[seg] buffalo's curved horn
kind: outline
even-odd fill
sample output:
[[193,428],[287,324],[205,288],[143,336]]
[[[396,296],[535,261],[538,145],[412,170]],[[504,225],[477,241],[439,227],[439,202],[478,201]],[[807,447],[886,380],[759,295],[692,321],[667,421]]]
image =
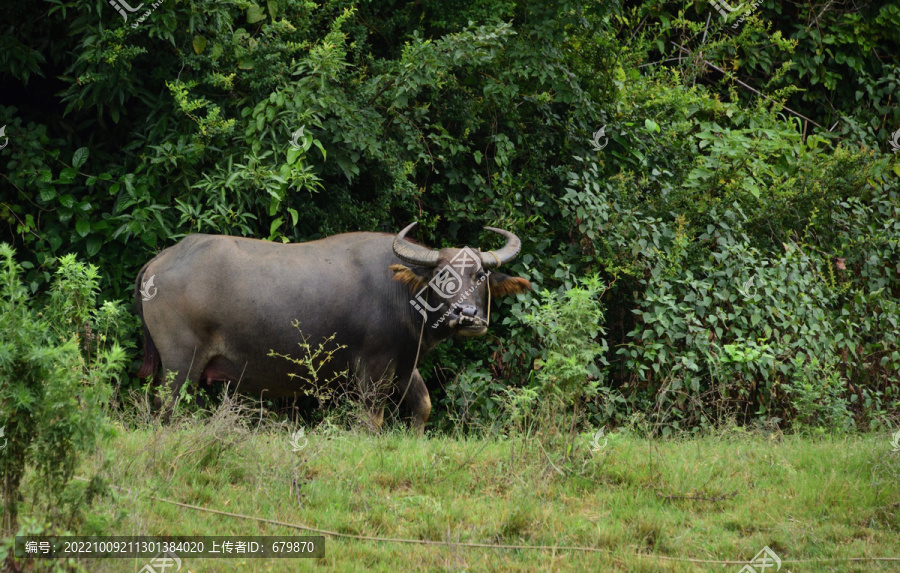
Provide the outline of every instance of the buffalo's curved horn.
[[410,264],[426,267],[436,267],[439,253],[435,251],[422,246],[411,243],[404,240],[406,235],[417,223],[413,222],[398,233],[393,242],[393,251],[396,256],[403,261]]
[[506,244],[500,250],[480,253],[482,266],[487,269],[495,268],[512,260],[518,253],[521,247],[521,241],[514,233],[504,230],[491,227],[484,227],[484,229],[504,236],[507,240]]

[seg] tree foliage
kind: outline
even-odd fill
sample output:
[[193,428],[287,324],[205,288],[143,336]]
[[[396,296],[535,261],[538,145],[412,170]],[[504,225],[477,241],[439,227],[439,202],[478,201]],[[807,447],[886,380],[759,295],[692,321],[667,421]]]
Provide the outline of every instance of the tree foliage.
[[[528,276],[539,288],[567,292],[580,277],[601,274],[606,327],[592,330],[606,353],[595,365],[607,392],[628,397],[611,412],[595,407],[596,423],[654,407],[664,421],[694,424],[728,412],[790,419],[796,411],[789,391],[813,358],[823,374],[841,380],[842,398],[862,423],[897,411],[897,248],[897,160],[888,143],[900,122],[896,104],[900,10],[887,2],[865,4],[750,2],[724,17],[708,2],[505,2],[243,0],[232,2],[163,0],[124,17],[99,0],[51,0],[15,5],[0,38],[1,120],[10,144],[0,152],[0,215],[21,258],[29,291],[42,298],[65,253],[76,253],[98,265],[106,299],[128,297],[137,271],[155,252],[191,232],[225,233],[294,242],[352,230],[394,231],[420,219],[420,238],[434,245],[480,244],[483,224],[508,228],[525,238],[525,249],[510,271]],[[525,386],[548,347],[522,317],[540,310],[536,297],[503,302],[493,339],[445,344],[426,363],[429,382],[453,380],[435,365],[484,366],[466,379],[489,396],[472,398],[486,417],[496,414],[497,385]],[[806,400],[803,420],[817,419]],[[819,402],[832,395],[812,388]]]

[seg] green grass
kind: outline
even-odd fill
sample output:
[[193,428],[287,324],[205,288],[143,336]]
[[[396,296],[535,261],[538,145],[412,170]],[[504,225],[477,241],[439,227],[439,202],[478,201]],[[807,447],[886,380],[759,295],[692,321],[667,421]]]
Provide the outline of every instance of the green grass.
[[[610,435],[607,445],[596,454],[579,438],[553,445],[553,440],[429,436],[419,440],[398,429],[380,435],[336,430],[307,432],[308,444],[299,453],[291,450],[288,428],[253,429],[254,417],[221,412],[211,419],[122,430],[107,450],[107,471],[112,483],[122,488],[93,508],[91,523],[107,535],[305,535],[299,530],[179,507],[150,498],[154,496],[214,509],[356,535],[451,542],[429,546],[326,537],[326,557],[316,560],[185,560],[183,571],[414,571],[739,571],[740,565],[718,565],[665,560],[658,557],[746,561],[767,545],[784,560],[900,556],[900,453],[892,452],[887,434],[811,438],[750,434],[734,428],[694,439],[644,439],[622,433]],[[900,563],[786,562],[780,571],[900,571]],[[518,550],[453,546],[462,543],[593,547],[599,554],[560,550]],[[87,564],[88,571],[139,571],[143,560],[97,560]],[[99,458],[83,469],[85,474],[100,466]]]

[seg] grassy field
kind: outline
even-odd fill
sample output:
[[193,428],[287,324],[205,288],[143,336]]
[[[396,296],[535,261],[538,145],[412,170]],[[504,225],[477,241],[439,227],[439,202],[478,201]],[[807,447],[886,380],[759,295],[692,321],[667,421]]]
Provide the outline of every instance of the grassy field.
[[[319,570],[324,571],[737,571],[767,545],[783,560],[781,571],[900,571],[900,561],[848,561],[860,557],[900,557],[900,452],[891,452],[890,436],[884,434],[810,438],[727,430],[689,439],[643,439],[620,431],[596,442],[597,452],[583,439],[496,437],[488,439],[437,436],[415,439],[399,428],[376,436],[321,426],[295,442],[303,448],[293,452],[288,429],[222,408],[212,418],[161,425],[148,423],[121,430],[106,452],[83,467],[83,476],[97,469],[105,458],[108,476],[118,489],[93,509],[95,532],[113,535],[311,535],[299,529],[254,519],[272,520],[349,535],[437,542],[421,544],[327,536],[324,558],[308,560],[185,559],[182,571],[202,572]],[[140,571],[144,559],[87,562],[89,572]],[[549,546],[545,549],[474,547],[465,544]],[[248,519],[179,506],[164,500],[255,518]],[[689,560],[733,561],[728,565]]]

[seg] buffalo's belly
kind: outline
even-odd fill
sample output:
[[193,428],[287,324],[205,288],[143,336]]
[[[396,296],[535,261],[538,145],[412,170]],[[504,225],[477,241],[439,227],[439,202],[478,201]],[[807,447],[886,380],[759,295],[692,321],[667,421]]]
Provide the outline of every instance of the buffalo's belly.
[[[228,382],[239,391],[271,397],[289,397],[314,393],[316,389],[344,382],[345,376],[340,375],[347,371],[348,357],[333,355],[329,361],[323,355],[311,356],[295,343],[292,350],[286,351],[276,348],[275,352],[291,357],[269,356],[269,349],[256,348],[251,352],[231,352],[214,356],[205,367],[201,376],[201,381],[211,384]],[[310,360],[313,368],[317,370],[315,377],[310,373]]]

